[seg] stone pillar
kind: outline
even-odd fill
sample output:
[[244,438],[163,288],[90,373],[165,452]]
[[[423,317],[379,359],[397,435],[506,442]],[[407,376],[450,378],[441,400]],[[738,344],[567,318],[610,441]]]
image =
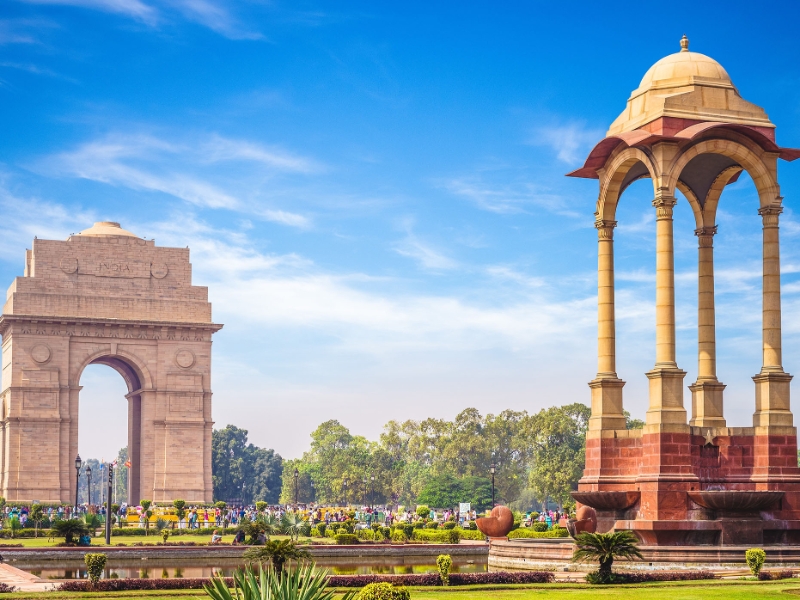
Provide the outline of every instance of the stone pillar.
[[626,423],[622,406],[622,389],[625,382],[618,378],[615,366],[615,312],[614,283],[613,231],[617,221],[598,220],[595,224],[598,231],[598,372],[596,378],[589,385],[592,391],[592,415],[589,422],[590,431],[612,430],[625,429]]
[[783,371],[781,349],[780,257],[779,242],[779,216],[783,209],[780,205],[762,207],[759,211],[763,224],[763,285],[762,314],[762,342],[763,356],[761,372],[753,378],[756,385],[756,409],[753,419],[755,428],[793,427],[793,418],[790,408],[790,382],[793,377]]
[[686,373],[678,368],[675,359],[675,321],[674,274],[673,208],[676,203],[675,197],[660,193],[653,202],[656,212],[656,361],[654,369],[647,373],[650,383],[650,400],[646,418],[645,433],[653,433],[667,430],[681,431],[688,430],[686,414],[683,404],[683,379]]
[[713,237],[717,231],[717,226],[697,229],[695,233],[698,237],[698,379],[690,388],[692,392],[692,418],[689,425],[706,428],[727,426],[723,415],[723,391],[726,386],[718,381],[716,373],[715,318],[714,269],[713,260]]

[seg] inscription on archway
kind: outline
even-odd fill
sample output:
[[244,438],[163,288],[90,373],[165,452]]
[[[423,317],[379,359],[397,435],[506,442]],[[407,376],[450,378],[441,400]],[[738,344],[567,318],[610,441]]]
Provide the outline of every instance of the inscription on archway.
[[[16,278],[9,289],[0,322],[2,345],[2,390],[0,394],[0,495],[11,501],[72,502],[75,496],[74,458],[78,452],[78,412],[81,374],[88,364],[106,364],[119,372],[127,384],[129,457],[131,462],[129,501],[136,502],[143,498],[164,502],[179,498],[192,502],[211,502],[211,337],[223,326],[212,323],[207,288],[192,285],[189,249],[159,247],[124,230],[116,223],[104,222],[62,241],[35,239],[26,256],[24,276]],[[109,397],[109,402],[125,401]]]

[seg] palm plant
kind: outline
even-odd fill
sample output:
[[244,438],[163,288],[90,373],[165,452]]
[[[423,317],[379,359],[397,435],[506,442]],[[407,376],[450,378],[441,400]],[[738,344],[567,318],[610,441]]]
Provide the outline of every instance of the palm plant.
[[[204,586],[205,593],[214,600],[332,600],[335,596],[334,590],[327,588],[327,572],[315,573],[313,565],[309,564],[294,570],[285,576],[281,576],[271,569],[266,569],[261,564],[257,573],[250,567],[243,571],[239,569],[234,575],[234,590],[229,589],[221,575],[217,574],[212,578],[211,583]],[[352,600],[357,592],[353,590],[342,595],[340,600]]]
[[629,560],[636,558],[642,559],[643,557],[637,546],[638,540],[633,532],[626,530],[614,532],[604,533],[593,533],[583,532],[575,538],[576,547],[572,560],[576,562],[599,560],[599,569],[597,573],[597,578],[600,583],[610,582],[612,578],[612,566],[615,558],[621,558]]
[[291,540],[270,540],[263,546],[248,549],[243,556],[246,560],[263,564],[269,561],[277,577],[281,576],[284,570],[284,566],[287,561],[292,560],[296,561],[311,558],[310,553],[304,549],[298,548]]
[[64,537],[67,545],[73,545],[75,536],[89,535],[89,529],[84,521],[80,519],[72,518],[74,519],[63,520],[57,521],[52,525],[51,530],[55,537]]
[[306,535],[310,530],[309,522],[304,519],[297,513],[290,513],[286,512],[281,519],[281,528],[284,533],[290,536],[292,541],[296,541],[300,535]]

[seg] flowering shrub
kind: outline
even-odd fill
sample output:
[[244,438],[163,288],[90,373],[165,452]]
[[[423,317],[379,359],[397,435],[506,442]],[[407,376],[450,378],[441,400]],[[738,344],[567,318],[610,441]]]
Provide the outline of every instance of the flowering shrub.
[[[70,592],[159,590],[200,589],[211,581],[207,578],[183,578],[179,579],[101,579],[93,589],[88,580],[73,580],[64,582],[58,586],[58,591]],[[373,583],[387,583],[399,586],[441,586],[441,581],[438,573],[409,575],[342,575],[328,577],[328,587],[361,588]],[[552,572],[488,572],[486,573],[454,573],[449,576],[450,585],[499,584],[516,584],[549,583],[555,580]],[[233,587],[233,578],[224,578],[228,587]]]
[[[612,574],[612,579],[608,583],[620,584],[631,583],[636,583],[699,580],[715,579],[714,572],[701,570],[699,571],[674,571],[652,572],[617,572]],[[596,571],[587,575],[587,579],[591,584],[596,582],[588,580],[597,573]]]
[[784,570],[770,572],[766,571],[760,571],[758,575],[758,579],[763,581],[774,580],[788,579],[794,577],[793,571],[790,569],[782,569]]

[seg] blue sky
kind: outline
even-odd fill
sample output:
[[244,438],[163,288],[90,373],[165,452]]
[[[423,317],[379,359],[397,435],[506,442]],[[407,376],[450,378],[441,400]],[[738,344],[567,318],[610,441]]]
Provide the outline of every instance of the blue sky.
[[[692,49],[721,61],[745,98],[764,107],[777,126],[779,144],[800,147],[800,66],[796,43],[797,10],[789,3],[761,2],[757,13],[769,26],[754,27],[752,2],[671,3],[669,12],[648,3],[350,3],[195,0],[6,0],[0,8],[0,283],[22,274],[24,251],[34,236],[62,239],[98,220],[113,220],[160,245],[191,246],[195,283],[209,286],[215,320],[226,325],[214,342],[214,419],[249,429],[251,441],[291,457],[301,454],[315,425],[332,417],[374,440],[387,419],[450,417],[469,405],[488,413],[589,400],[588,382],[596,372],[596,234],[592,225],[597,182],[567,178],[624,107],[627,98],[651,63],[677,50],[681,34],[688,34]],[[751,376],[760,369],[760,222],[753,185],[745,175],[722,196],[717,241],[719,372],[726,389],[726,415],[730,425],[749,425],[755,399]],[[625,407],[641,418],[647,406],[646,372],[654,362],[654,224],[649,181],[633,184],[621,202],[617,235],[619,375],[626,380]],[[99,457],[114,454],[127,430],[122,379],[105,366],[84,372],[80,453]],[[786,210],[782,219],[785,369],[800,372],[800,222],[794,209],[800,188],[800,161],[779,167]],[[682,199],[675,212],[679,359],[689,385],[696,376],[696,243],[689,206]]]

